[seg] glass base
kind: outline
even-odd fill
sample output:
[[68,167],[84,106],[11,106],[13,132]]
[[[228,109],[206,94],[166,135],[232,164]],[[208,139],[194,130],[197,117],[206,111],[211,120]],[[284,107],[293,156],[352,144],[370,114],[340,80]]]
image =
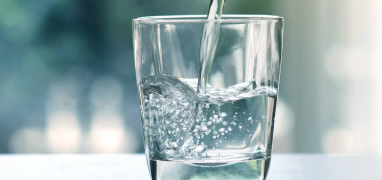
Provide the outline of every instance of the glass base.
[[228,163],[195,163],[189,164],[183,161],[176,162],[172,161],[163,161],[149,160],[149,166],[152,180],[240,180],[264,180],[267,174],[269,168],[270,162],[270,158],[265,159],[257,159],[253,160],[236,162]]

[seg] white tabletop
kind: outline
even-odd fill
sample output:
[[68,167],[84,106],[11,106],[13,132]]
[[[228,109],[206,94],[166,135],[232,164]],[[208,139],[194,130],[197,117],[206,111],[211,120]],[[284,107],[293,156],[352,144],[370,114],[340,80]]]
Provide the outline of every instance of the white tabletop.
[[[133,155],[0,155],[0,180],[150,180],[144,155],[138,154]],[[281,155],[277,154],[272,156],[271,168],[267,180],[382,180],[382,156],[339,156],[317,155]]]

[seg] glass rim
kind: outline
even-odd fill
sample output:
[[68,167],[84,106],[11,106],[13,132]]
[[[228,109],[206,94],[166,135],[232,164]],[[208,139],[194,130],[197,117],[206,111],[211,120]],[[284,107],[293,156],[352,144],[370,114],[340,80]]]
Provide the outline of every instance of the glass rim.
[[244,23],[248,22],[265,21],[283,21],[284,18],[280,16],[272,15],[259,15],[237,14],[224,14],[220,20],[215,19],[213,20],[209,20],[207,19],[207,15],[168,15],[152,16],[148,16],[140,17],[133,19],[133,22],[138,23],[142,22],[143,23],[205,23],[209,22],[232,23]]

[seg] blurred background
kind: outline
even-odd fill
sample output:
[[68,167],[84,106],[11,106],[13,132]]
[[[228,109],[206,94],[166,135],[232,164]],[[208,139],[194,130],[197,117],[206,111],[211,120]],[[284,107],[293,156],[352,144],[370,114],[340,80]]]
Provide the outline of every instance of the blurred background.
[[[143,152],[143,144],[133,58],[131,20],[139,16],[183,14],[206,14],[210,0],[33,0],[0,0],[0,153],[124,153]],[[275,125],[274,152],[291,153],[324,153],[375,154],[382,153],[382,60],[382,0],[228,0],[225,9],[225,14],[273,14],[285,17],[284,49],[279,100]]]

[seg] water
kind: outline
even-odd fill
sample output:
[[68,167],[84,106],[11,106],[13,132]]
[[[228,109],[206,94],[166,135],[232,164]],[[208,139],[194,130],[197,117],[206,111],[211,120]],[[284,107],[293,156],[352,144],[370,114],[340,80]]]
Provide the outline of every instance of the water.
[[[200,58],[201,64],[199,76],[199,82],[197,92],[202,94],[206,94],[206,87],[208,80],[208,76],[212,66],[213,61],[215,54],[216,47],[218,42],[220,31],[220,23],[218,22],[211,21],[206,23],[204,27],[201,44],[200,54]],[[207,18],[209,20],[221,19],[225,2],[225,0],[211,0],[209,11]]]
[[[197,94],[198,84],[198,79],[179,79],[166,75],[148,76],[141,81],[144,99],[143,110],[143,122],[145,130],[145,141],[150,163],[150,167],[153,178],[160,179],[193,179],[223,179],[215,177],[222,172],[231,174],[222,176],[229,179],[262,179],[268,169],[272,137],[274,113],[277,96],[277,89],[266,86],[257,87],[254,81],[241,83],[227,88],[213,88],[207,84],[205,94]],[[165,168],[178,167],[179,171],[166,171]],[[244,169],[251,170],[246,173],[240,173]],[[240,178],[228,178],[228,177],[240,176]],[[185,178],[178,178],[181,176],[188,176]],[[184,173],[186,169],[188,173]]]

